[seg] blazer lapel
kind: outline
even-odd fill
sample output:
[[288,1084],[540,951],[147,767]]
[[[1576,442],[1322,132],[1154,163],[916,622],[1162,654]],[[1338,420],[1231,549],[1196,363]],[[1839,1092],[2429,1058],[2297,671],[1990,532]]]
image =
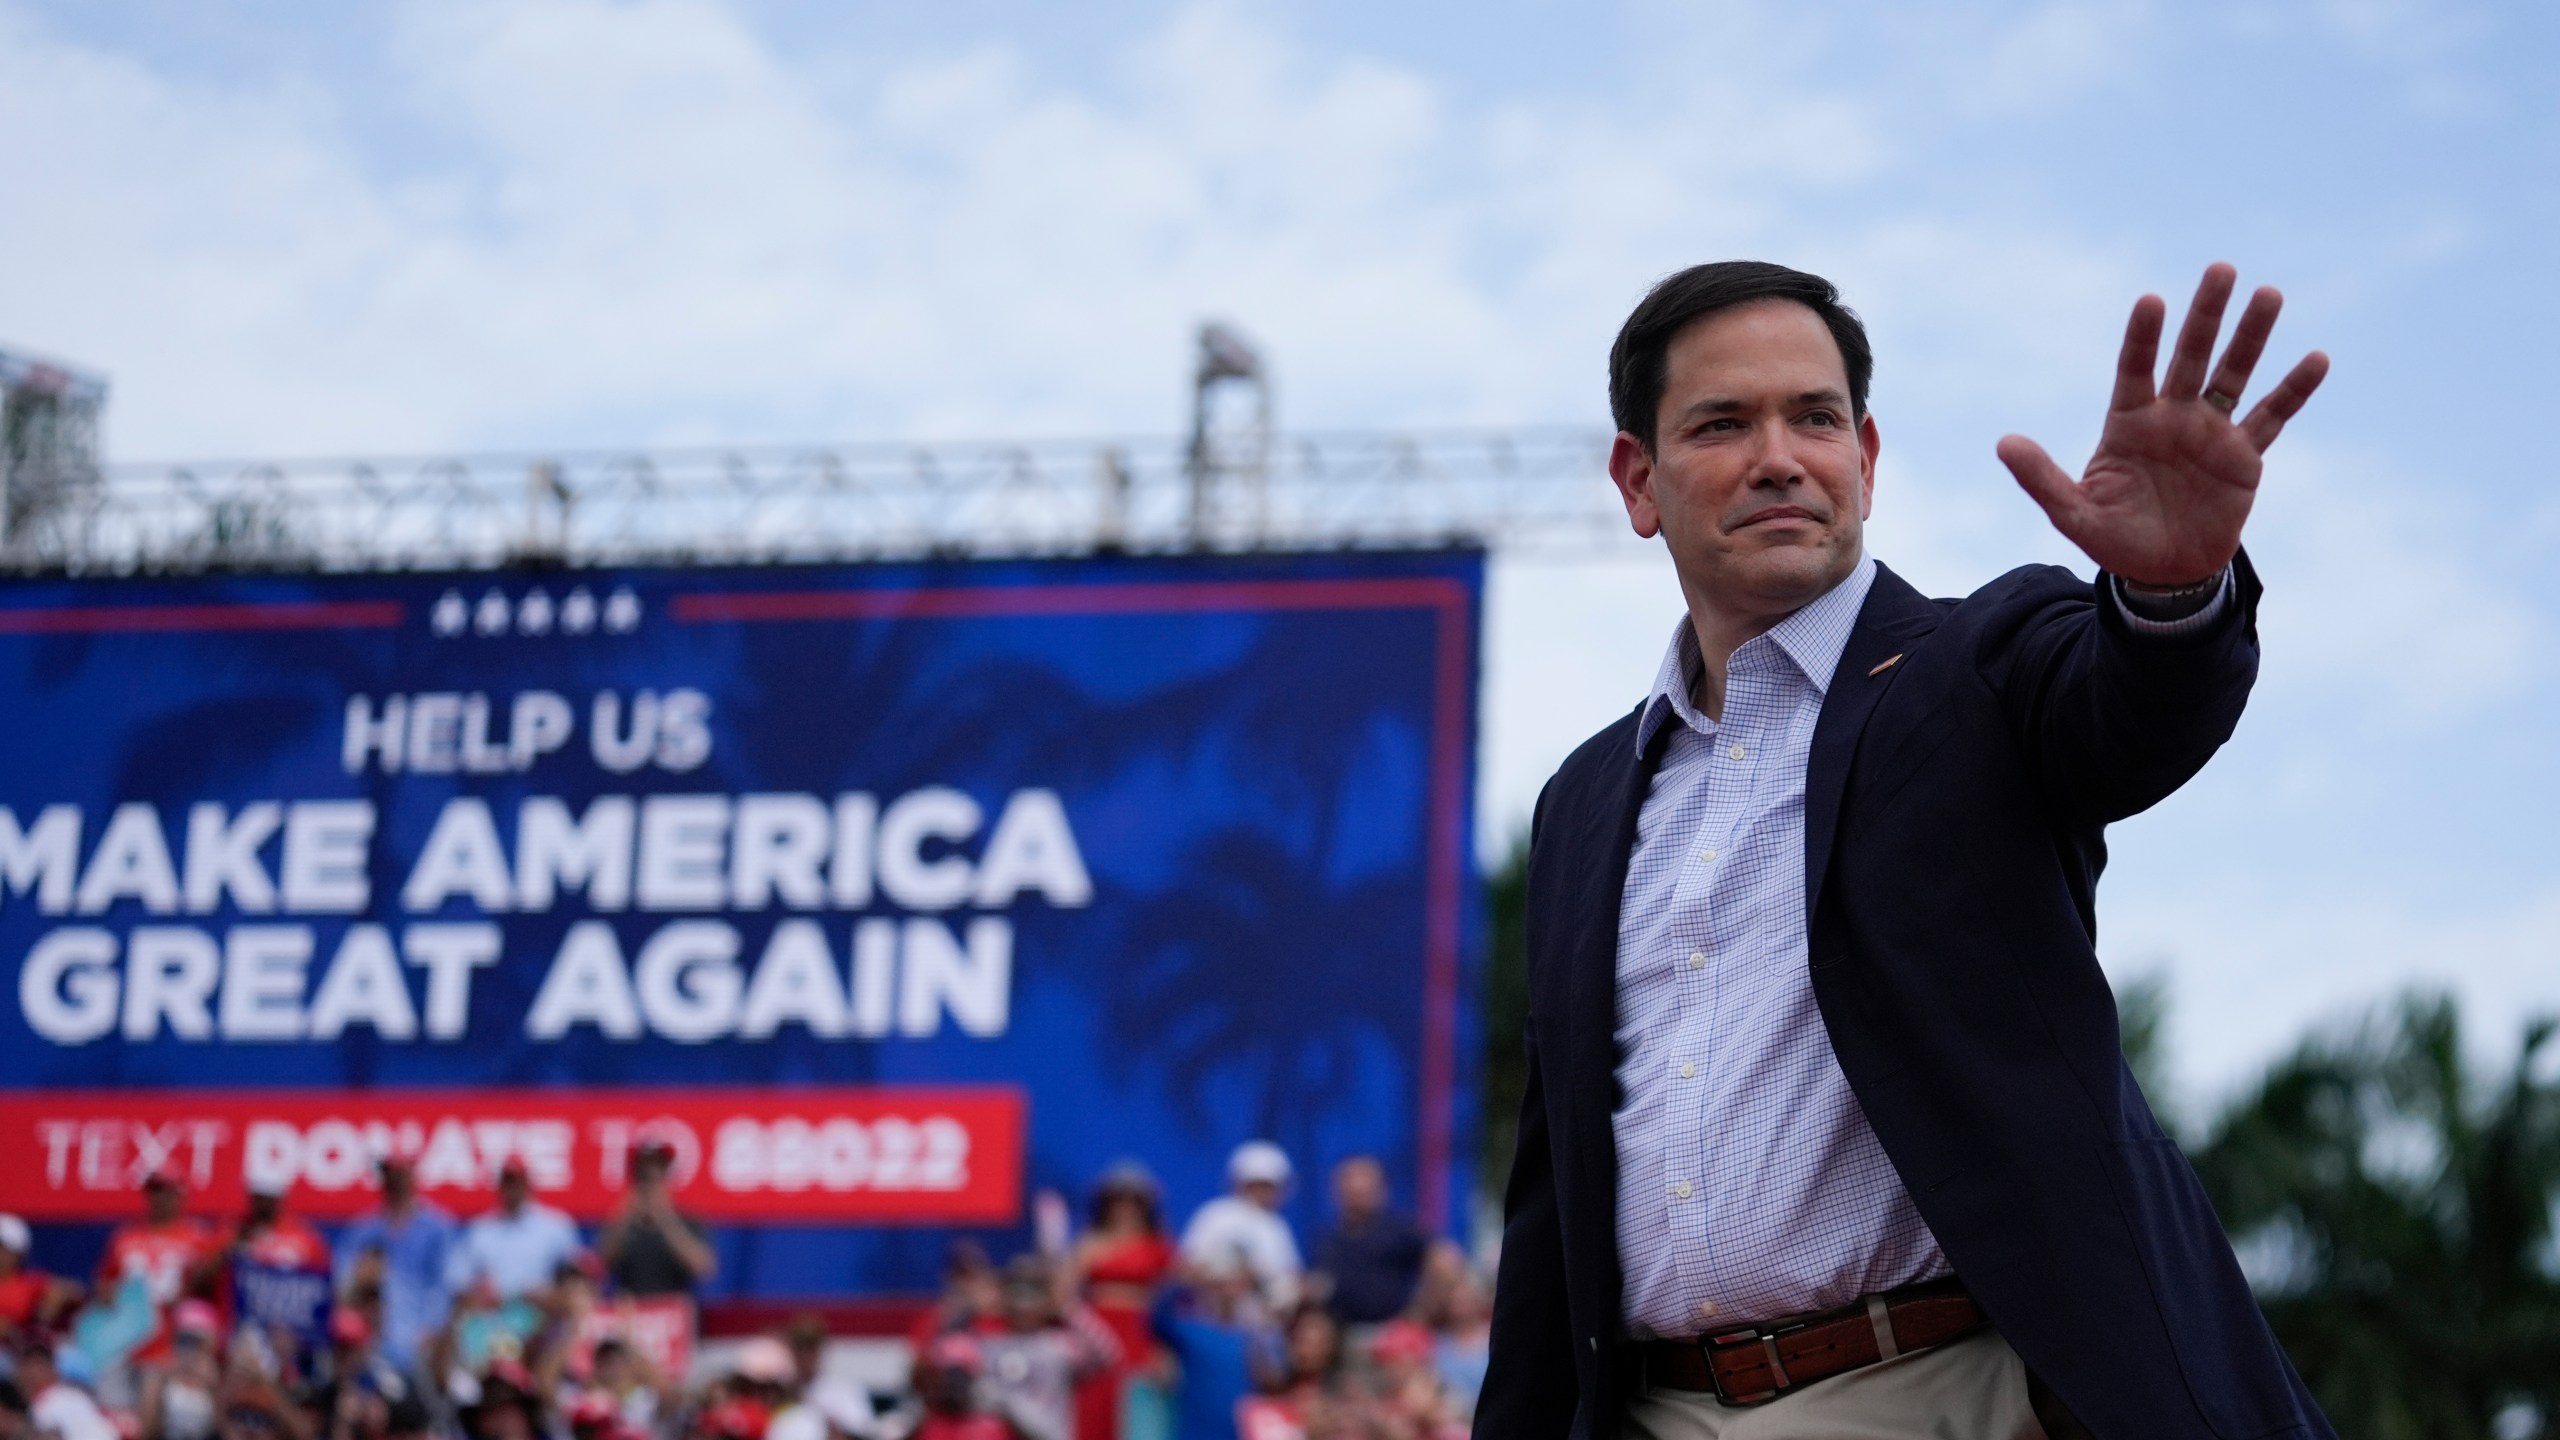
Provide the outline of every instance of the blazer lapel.
[[1568,979],[1568,1022],[1572,1037],[1571,1080],[1577,1114],[1576,1146],[1585,1174],[1606,1176],[1613,1196],[1617,1170],[1611,1119],[1616,1088],[1615,1001],[1618,936],[1625,882],[1640,812],[1664,738],[1659,728],[1642,754],[1636,752],[1630,739],[1610,776],[1616,783],[1595,788],[1584,809],[1580,839],[1586,862],[1579,912],[1585,917]]
[[1807,766],[1805,798],[1806,872],[1805,895],[1807,918],[1816,913],[1833,846],[1848,769],[1866,721],[1900,666],[1905,648],[1938,626],[1938,607],[1879,562],[1877,573],[1830,682],[1817,722]]

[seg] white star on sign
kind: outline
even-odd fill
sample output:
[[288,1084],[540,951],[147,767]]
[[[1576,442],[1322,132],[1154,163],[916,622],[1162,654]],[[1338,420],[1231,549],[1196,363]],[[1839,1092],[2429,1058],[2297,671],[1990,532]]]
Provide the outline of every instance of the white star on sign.
[[532,635],[544,634],[550,629],[554,615],[554,607],[546,592],[538,588],[526,594],[518,604],[516,615],[518,633]]
[[448,590],[435,603],[431,612],[431,628],[438,636],[453,636],[462,633],[468,622],[468,606],[457,590]]
[[618,633],[626,633],[636,628],[641,618],[641,605],[635,594],[627,587],[621,587],[612,592],[605,605],[603,617],[605,629]]
[[504,632],[508,626],[510,615],[509,603],[502,591],[493,589],[485,594],[478,605],[475,618],[476,629],[483,635],[496,635]]
[[567,596],[560,608],[558,619],[560,629],[566,634],[584,634],[593,628],[596,620],[596,607],[592,595],[582,586],[573,589]]

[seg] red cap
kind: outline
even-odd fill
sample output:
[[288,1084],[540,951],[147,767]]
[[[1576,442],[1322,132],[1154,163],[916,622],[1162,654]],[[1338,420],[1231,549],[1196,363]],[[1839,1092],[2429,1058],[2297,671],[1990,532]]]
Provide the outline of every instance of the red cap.
[[762,1440],[771,1415],[762,1404],[742,1399],[731,1399],[713,1407],[702,1416],[699,1425],[702,1430],[723,1440]]
[[984,1365],[983,1349],[974,1337],[964,1332],[950,1332],[935,1338],[926,1349],[927,1364],[937,1369],[962,1371],[974,1375],[982,1373]]
[[531,1395],[533,1388],[532,1377],[524,1365],[515,1358],[503,1356],[489,1361],[484,1377],[486,1383],[506,1385],[521,1394]]
[[371,1324],[362,1312],[348,1306],[340,1306],[332,1312],[329,1325],[329,1336],[332,1343],[350,1347],[360,1346],[369,1342],[372,1336]]
[[611,1425],[619,1421],[619,1411],[612,1398],[602,1392],[591,1391],[581,1394],[570,1408],[567,1419],[572,1429],[581,1429]]
[[171,1323],[173,1331],[199,1334],[210,1337],[219,1335],[221,1328],[220,1317],[214,1306],[202,1300],[190,1298],[178,1302],[171,1310]]
[[1371,1356],[1381,1362],[1416,1362],[1429,1360],[1434,1347],[1433,1336],[1424,1326],[1410,1320],[1398,1320],[1382,1326],[1370,1341]]

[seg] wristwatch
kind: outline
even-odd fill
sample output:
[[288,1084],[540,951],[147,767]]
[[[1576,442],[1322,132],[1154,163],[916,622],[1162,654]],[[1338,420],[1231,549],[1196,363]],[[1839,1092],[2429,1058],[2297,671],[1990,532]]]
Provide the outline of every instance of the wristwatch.
[[2141,585],[2119,576],[2115,577],[2119,597],[2130,611],[2147,619],[2177,620],[2201,611],[2220,593],[2230,578],[2230,569],[2227,564],[2223,571],[2193,584],[2175,587],[2154,587]]

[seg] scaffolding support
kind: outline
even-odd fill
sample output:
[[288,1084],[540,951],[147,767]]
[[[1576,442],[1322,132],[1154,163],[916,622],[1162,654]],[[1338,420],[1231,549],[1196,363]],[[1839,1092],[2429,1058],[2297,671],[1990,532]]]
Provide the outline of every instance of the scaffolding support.
[[0,562],[20,565],[73,560],[84,547],[83,525],[101,487],[98,421],[107,393],[106,381],[52,362],[0,350]]
[[226,569],[352,571],[642,563],[729,563],[1487,545],[1514,551],[1586,547],[1624,536],[1625,521],[1605,469],[1610,436],[1592,429],[1268,434],[1254,497],[1236,488],[1236,471],[1216,470],[1204,509],[1199,438],[713,449],[107,466],[46,531],[46,543],[0,551],[0,571],[120,575]]

